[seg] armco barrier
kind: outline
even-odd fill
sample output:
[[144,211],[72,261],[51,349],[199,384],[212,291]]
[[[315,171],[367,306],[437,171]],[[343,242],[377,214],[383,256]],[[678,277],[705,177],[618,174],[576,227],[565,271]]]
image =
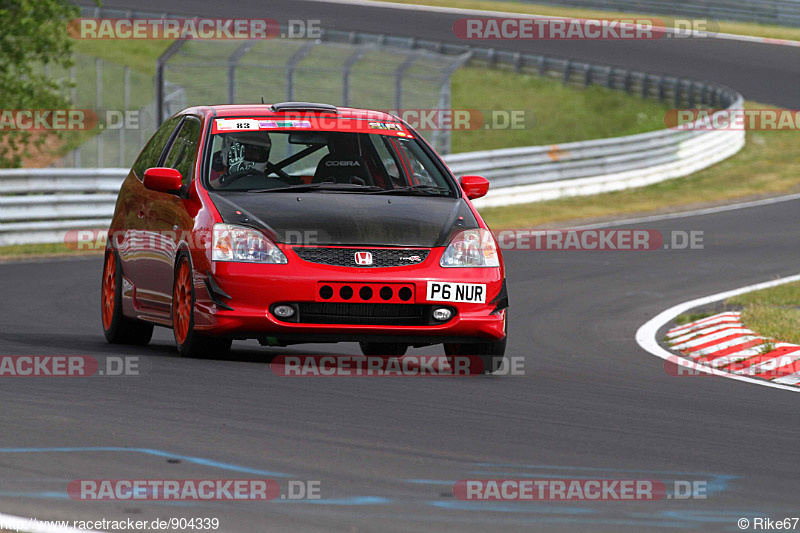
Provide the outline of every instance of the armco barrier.
[[113,214],[117,192],[129,169],[117,168],[95,169],[48,169],[16,169],[0,170],[0,245],[62,242],[68,230],[107,228]]

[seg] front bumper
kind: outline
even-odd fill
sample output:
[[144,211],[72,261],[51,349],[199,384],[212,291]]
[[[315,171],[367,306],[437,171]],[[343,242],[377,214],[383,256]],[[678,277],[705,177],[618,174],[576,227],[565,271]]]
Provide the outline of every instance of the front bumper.
[[[244,338],[256,338],[271,344],[287,344],[301,342],[380,341],[423,345],[445,342],[473,342],[497,340],[504,338],[507,300],[502,268],[444,268],[438,265],[443,249],[433,249],[423,263],[411,266],[380,268],[339,267],[303,261],[290,250],[284,250],[290,262],[285,265],[270,265],[228,262],[213,262],[211,271],[195,273],[195,291],[196,295],[195,328],[205,334]],[[276,317],[271,311],[275,304],[325,303],[320,294],[320,287],[327,284],[335,288],[338,295],[331,300],[343,301],[338,296],[339,289],[350,285],[356,290],[351,302],[365,303],[359,298],[358,289],[364,286],[375,286],[375,294],[366,303],[423,307],[429,312],[432,306],[445,306],[455,309],[455,316],[442,324],[427,318],[420,323],[399,325],[354,323],[302,323]],[[435,302],[427,300],[428,281],[479,284],[486,285],[485,303]],[[379,287],[390,286],[398,290],[390,300],[380,300]],[[401,287],[410,287],[414,293],[408,300],[399,301],[397,295]]]

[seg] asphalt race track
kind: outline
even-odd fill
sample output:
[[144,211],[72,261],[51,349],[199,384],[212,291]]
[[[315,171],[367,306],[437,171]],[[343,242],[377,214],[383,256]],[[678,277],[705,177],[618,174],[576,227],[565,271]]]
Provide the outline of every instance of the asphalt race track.
[[[148,347],[110,347],[103,338],[99,312],[101,258],[48,261],[0,264],[0,352],[4,355],[139,355],[143,371],[140,377],[48,378],[2,378],[0,391],[0,513],[56,519],[218,517],[225,532],[286,531],[668,531],[680,529],[738,531],[736,520],[742,516],[798,517],[800,485],[800,426],[796,394],[719,378],[669,376],[660,360],[641,350],[633,339],[637,327],[662,310],[696,297],[796,273],[800,258],[800,199],[763,206],[624,226],[663,231],[703,231],[705,249],[625,252],[505,252],[511,300],[509,355],[525,357],[525,377],[289,379],[274,375],[268,357],[281,354],[359,354],[356,344],[260,348],[255,342],[235,343],[230,361],[177,358],[170,330],[158,329]],[[600,49],[569,42],[561,54],[632,66],[648,63],[651,69],[724,81],[757,101],[799,106],[800,51],[747,43],[696,41],[694,53],[678,43],[615,43],[632,50],[604,61]],[[463,478],[598,478],[706,481],[709,495],[706,500],[641,502],[463,502],[453,497],[453,483]],[[65,486],[74,479],[185,479],[249,477],[275,478],[283,487],[290,480],[319,480],[322,499],[301,501],[180,503],[71,501]],[[453,17],[294,1],[263,4],[250,0],[232,4],[179,1],[168,10],[202,15],[321,18],[332,26],[448,39]],[[163,3],[137,0],[137,9],[167,10]],[[555,51],[562,43],[538,43]],[[438,353],[438,347],[414,352]]]

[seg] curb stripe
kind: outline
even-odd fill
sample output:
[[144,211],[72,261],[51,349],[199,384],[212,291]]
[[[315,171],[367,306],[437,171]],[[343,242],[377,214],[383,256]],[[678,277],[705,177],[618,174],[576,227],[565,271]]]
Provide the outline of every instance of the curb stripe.
[[[657,340],[658,332],[679,315],[698,307],[750,292],[773,287],[793,282],[800,281],[800,274],[795,275],[734,289],[681,303],[663,311],[639,327],[635,335],[636,340],[642,349],[655,356],[666,361],[673,361],[680,358],[688,366],[709,374],[730,379],[787,391],[800,392],[800,372],[769,380],[736,374],[715,368],[709,365],[698,365],[696,361],[684,356],[678,355],[663,348]],[[753,335],[743,335],[736,344],[740,344],[744,341],[751,341],[759,337]],[[701,355],[708,355],[717,350],[710,350]],[[730,343],[726,348],[735,345]],[[695,358],[702,356],[698,353]]]

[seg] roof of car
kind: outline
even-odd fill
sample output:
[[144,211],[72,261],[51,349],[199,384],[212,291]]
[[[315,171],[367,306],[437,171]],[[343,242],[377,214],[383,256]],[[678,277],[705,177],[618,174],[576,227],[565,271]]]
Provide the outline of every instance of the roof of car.
[[[195,109],[208,109],[213,111],[218,118],[236,117],[273,117],[277,118],[284,117],[295,117],[299,115],[310,116],[316,115],[350,119],[365,119],[389,122],[401,122],[398,118],[388,113],[364,109],[344,107],[336,107],[319,104],[299,102],[286,102],[282,104],[258,104],[224,105],[203,106]],[[274,111],[273,106],[279,110]]]

